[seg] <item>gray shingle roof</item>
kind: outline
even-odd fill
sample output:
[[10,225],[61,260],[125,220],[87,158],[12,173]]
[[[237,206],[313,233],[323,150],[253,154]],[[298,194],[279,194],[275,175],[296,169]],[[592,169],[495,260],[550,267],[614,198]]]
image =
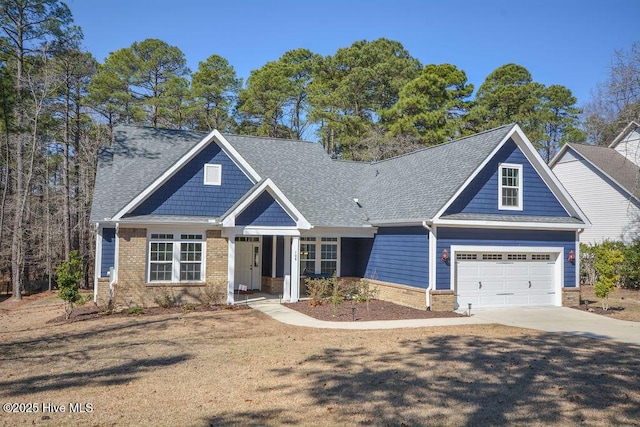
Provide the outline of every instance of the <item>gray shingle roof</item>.
[[[319,144],[300,141],[232,135],[224,135],[227,140],[263,179],[270,178],[314,227],[358,227],[377,222],[384,222],[431,219],[455,193],[515,126],[506,126],[376,163],[343,162],[330,159]],[[110,218],[139,194],[208,134],[199,132],[156,129],[132,126],[118,126],[113,146],[100,152],[91,220],[95,222]],[[171,220],[167,218],[154,218],[158,220]],[[359,206],[353,201],[358,198]]]
[[516,125],[510,124],[495,129],[417,151],[413,153],[372,164],[367,173],[367,177],[363,182],[361,200],[372,221],[394,221],[428,219],[433,217],[455,193]]
[[591,163],[613,179],[628,192],[638,199],[640,199],[640,168],[614,149],[606,147],[571,143],[567,145]]
[[114,215],[154,181],[192,147],[205,137],[206,133],[160,129],[124,125],[116,127],[112,147],[102,149],[99,154],[94,194],[90,219],[93,222],[101,221]]
[[456,214],[443,215],[440,219],[447,220],[463,220],[486,221],[495,221],[519,223],[521,222],[540,223],[576,224],[584,224],[581,220],[576,218],[570,217],[535,216],[531,215],[514,215],[492,214],[464,213],[454,213]]

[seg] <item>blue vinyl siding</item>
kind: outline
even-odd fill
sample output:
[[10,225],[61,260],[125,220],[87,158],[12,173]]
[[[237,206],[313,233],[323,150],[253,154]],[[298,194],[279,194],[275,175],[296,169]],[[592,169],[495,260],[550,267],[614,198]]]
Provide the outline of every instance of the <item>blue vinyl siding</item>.
[[104,228],[102,231],[102,251],[101,262],[100,277],[108,277],[108,273],[110,268],[115,266],[115,245],[116,241],[115,234],[115,228]]
[[274,236],[263,236],[262,239],[262,273],[261,271],[262,276],[269,277],[272,275],[272,255],[273,249],[272,244]]
[[[509,139],[453,203],[445,214],[461,213],[472,213],[518,215],[553,216],[568,217],[569,215],[521,151],[513,141]],[[523,210],[498,210],[499,171],[497,166],[501,163],[519,164],[523,166]]]
[[575,250],[575,231],[514,230],[480,229],[465,229],[439,228],[437,233],[437,247],[436,252],[438,260],[436,270],[436,289],[450,289],[451,266],[439,260],[443,249],[451,250],[451,245],[496,246],[564,247],[564,287],[575,287],[575,280],[576,274],[575,265],[566,261],[571,250]]
[[291,218],[277,201],[266,191],[265,191],[252,202],[244,211],[240,213],[236,219],[236,225],[272,226],[296,226],[295,221]]
[[277,252],[276,261],[276,277],[284,277],[284,236],[276,236],[276,254]]
[[[243,195],[254,185],[250,180],[221,149],[217,144],[211,143],[185,165],[132,212],[133,215],[145,215],[149,214],[170,215],[207,216],[217,217],[223,214]],[[222,181],[220,186],[204,185],[204,165],[208,163],[222,165]]]
[[406,285],[425,289],[428,285],[429,259],[429,240],[428,231],[421,227],[390,227],[388,228],[379,228],[374,240],[366,268],[365,277],[386,282]]
[[369,260],[374,240],[373,238],[341,238],[341,257],[340,261],[341,277],[365,277],[368,259]]

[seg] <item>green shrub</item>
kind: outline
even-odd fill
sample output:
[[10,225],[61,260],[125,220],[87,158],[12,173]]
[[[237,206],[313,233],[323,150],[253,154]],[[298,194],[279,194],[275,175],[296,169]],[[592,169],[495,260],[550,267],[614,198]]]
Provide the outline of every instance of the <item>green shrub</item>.
[[629,289],[636,289],[640,290],[640,239],[636,239],[630,244],[624,247],[622,251],[623,251],[624,260],[620,268],[622,286]]
[[70,318],[75,305],[82,305],[92,297],[88,296],[85,298],[79,293],[79,284],[83,277],[84,272],[82,268],[83,264],[82,260],[78,255],[78,251],[72,251],[70,255],[70,260],[64,262],[57,267],[56,271],[57,275],[58,297],[65,301],[65,313],[66,319]]
[[144,312],[143,308],[139,306],[135,306],[137,307],[132,307],[127,310],[126,313],[128,315],[142,315]]
[[597,273],[597,279],[594,285],[594,290],[597,297],[602,299],[602,306],[604,310],[608,310],[608,296],[613,292],[621,277],[619,273],[620,267],[624,259],[623,253],[620,244],[606,241],[595,247],[594,256],[594,267]]
[[333,305],[334,317],[337,315],[337,309],[338,305],[342,303],[345,299],[345,294],[344,290],[349,290],[344,287],[341,288],[340,284],[335,275],[329,279],[332,291],[331,293],[330,300]]

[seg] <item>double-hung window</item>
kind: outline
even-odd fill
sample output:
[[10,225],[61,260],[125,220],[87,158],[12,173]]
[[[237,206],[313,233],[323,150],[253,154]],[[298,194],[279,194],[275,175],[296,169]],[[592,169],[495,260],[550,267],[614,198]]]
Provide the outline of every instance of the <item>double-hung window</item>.
[[203,281],[204,259],[203,253],[204,239],[203,234],[171,233],[151,233],[149,239],[148,276],[148,282],[163,282],[167,283],[182,282],[199,282]]
[[302,277],[316,274],[320,274],[330,276],[334,274],[338,275],[338,265],[339,239],[335,237],[301,237],[300,242],[300,269]]
[[499,165],[499,181],[498,208],[502,210],[523,210],[523,190],[522,165],[508,164],[504,163]]

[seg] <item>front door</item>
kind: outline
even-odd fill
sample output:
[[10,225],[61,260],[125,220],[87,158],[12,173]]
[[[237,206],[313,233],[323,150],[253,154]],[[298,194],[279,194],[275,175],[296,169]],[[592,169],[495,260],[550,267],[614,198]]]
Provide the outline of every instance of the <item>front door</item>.
[[249,238],[241,237],[237,239],[235,247],[235,290],[239,289],[239,285],[245,285],[250,290],[261,290],[261,260],[260,243],[259,238]]

